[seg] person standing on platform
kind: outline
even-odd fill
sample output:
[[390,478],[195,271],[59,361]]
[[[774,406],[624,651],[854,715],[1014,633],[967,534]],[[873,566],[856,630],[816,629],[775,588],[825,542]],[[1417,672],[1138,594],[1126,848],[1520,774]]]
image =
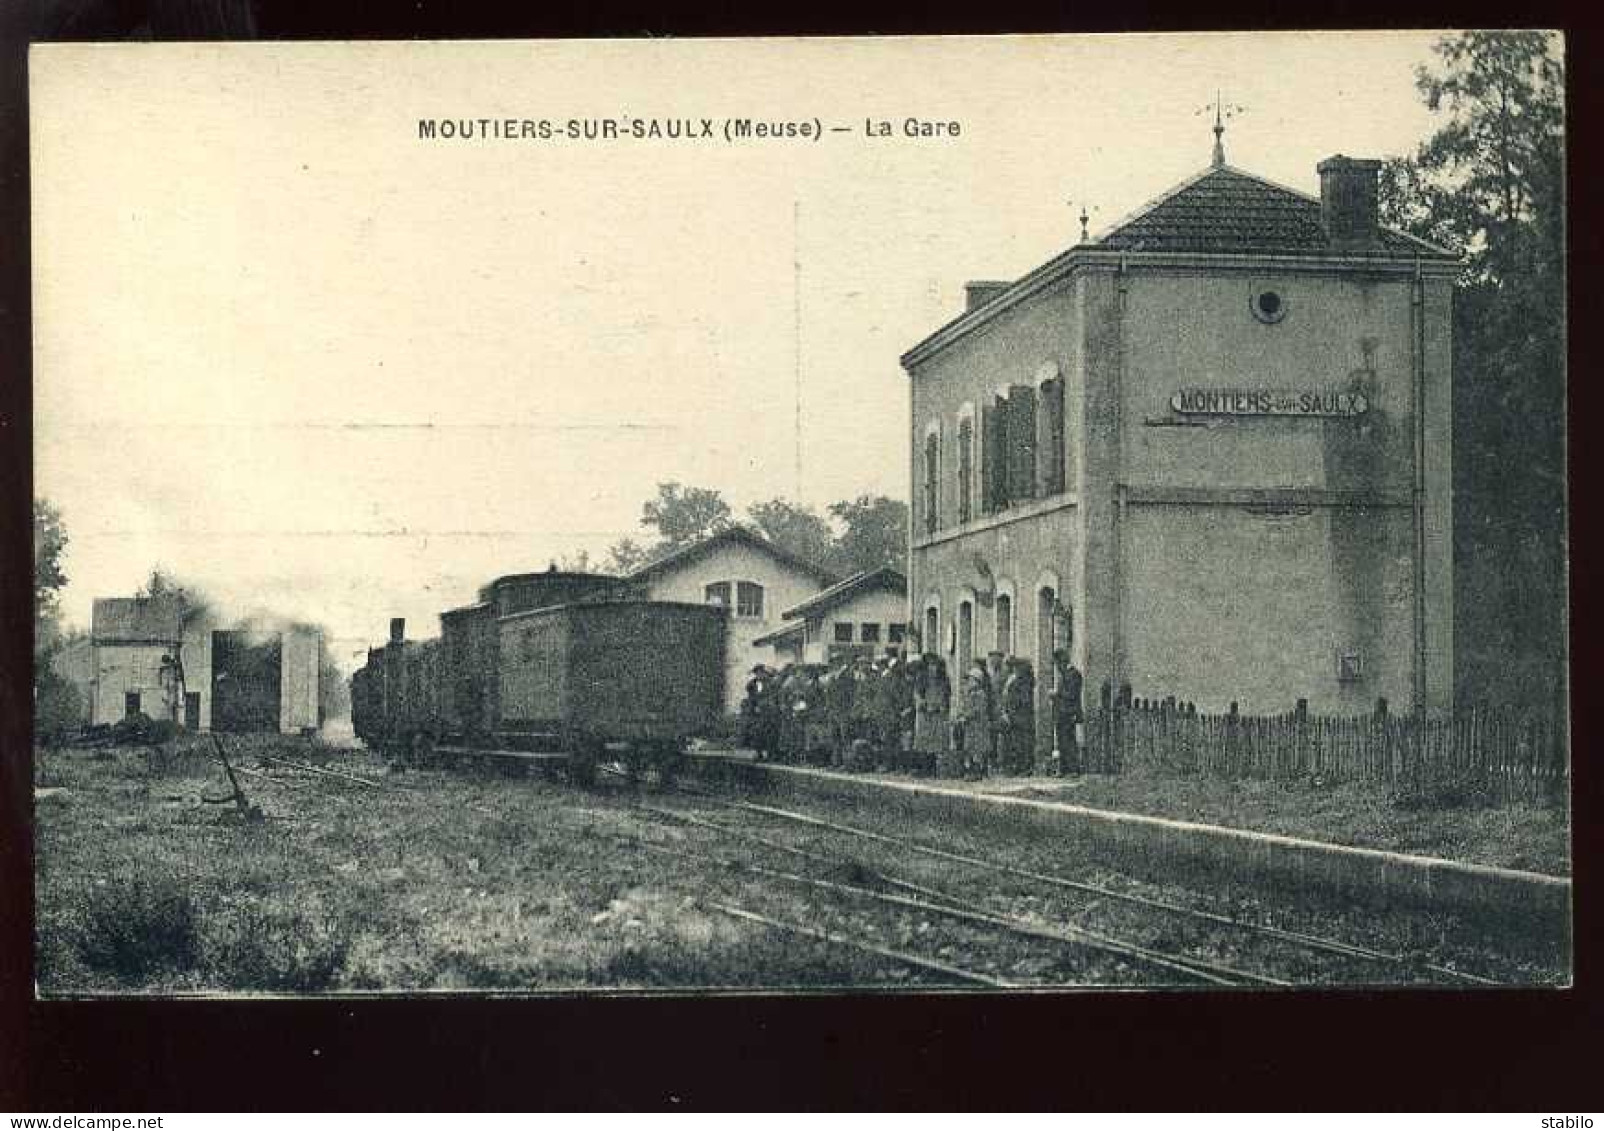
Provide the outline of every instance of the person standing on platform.
[[916,711],[914,745],[922,772],[944,776],[955,776],[961,772],[961,766],[953,764],[951,725],[952,686],[943,660],[936,653],[929,653],[922,658],[922,674],[915,702]]
[[744,689],[744,694],[739,711],[739,742],[742,747],[760,752],[759,726],[760,722],[760,694],[763,683],[764,665],[758,664],[752,668]]
[[801,685],[802,673],[800,665],[791,662],[783,668],[776,681],[778,703],[779,759],[789,765],[800,761],[802,748],[802,726],[797,707],[801,697]]
[[851,725],[855,684],[853,671],[848,660],[842,658],[829,672],[824,693],[830,736],[830,765],[838,767],[845,766],[851,741]]
[[802,764],[812,763],[818,750],[827,743],[821,740],[819,723],[823,716],[819,682],[819,672],[814,665],[802,664],[797,667],[797,684],[793,709],[795,723],[799,737],[799,759]]
[[1052,698],[1054,741],[1058,756],[1059,773],[1064,776],[1079,775],[1084,769],[1077,728],[1084,720],[1083,691],[1083,675],[1071,661],[1066,649],[1056,649],[1053,655],[1055,674],[1055,686]]
[[978,780],[986,775],[991,761],[990,753],[994,722],[994,704],[990,677],[985,662],[977,657],[971,664],[965,677],[956,740],[962,755],[963,776],[969,780]]
[[854,663],[852,671],[853,695],[847,766],[849,770],[860,772],[873,768],[877,749],[878,693],[878,675],[869,657],[860,655]]
[[1004,652],[992,651],[986,655],[986,666],[991,696],[992,723],[987,758],[989,772],[996,773],[1001,767],[1002,710],[1001,695],[1007,673]]
[[1034,702],[1035,698],[1035,678],[1030,664],[1022,658],[1012,656],[1006,661],[1004,682],[999,700],[1000,757],[1005,771],[1011,774],[1026,775],[1033,769],[1035,732]]
[[896,657],[892,655],[881,662],[876,686],[878,763],[883,769],[894,771],[902,768],[904,744],[903,738],[910,692],[905,665]]

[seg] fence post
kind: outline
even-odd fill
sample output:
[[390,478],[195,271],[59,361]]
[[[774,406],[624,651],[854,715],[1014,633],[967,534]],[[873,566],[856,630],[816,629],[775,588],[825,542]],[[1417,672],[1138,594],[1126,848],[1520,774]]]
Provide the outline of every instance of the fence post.
[[1317,776],[1318,772],[1313,765],[1308,755],[1307,743],[1308,699],[1301,696],[1296,703],[1293,719],[1293,776]]
[[1240,720],[1238,702],[1233,700],[1230,704],[1226,720],[1225,749],[1226,774],[1227,778],[1240,776]]
[[1104,679],[1100,689],[1100,701],[1099,724],[1097,730],[1099,744],[1094,766],[1096,772],[1106,773],[1111,760],[1109,752],[1112,739],[1113,692],[1111,681]]
[[1377,697],[1372,722],[1372,730],[1380,739],[1380,760],[1381,780],[1389,786],[1393,778],[1393,753],[1391,741],[1392,730],[1389,724],[1388,700],[1384,697]]
[[1124,748],[1129,736],[1129,722],[1128,715],[1132,707],[1132,687],[1128,681],[1122,681],[1116,695],[1113,725],[1114,740],[1110,749],[1109,773],[1121,773],[1124,767],[1125,753]]

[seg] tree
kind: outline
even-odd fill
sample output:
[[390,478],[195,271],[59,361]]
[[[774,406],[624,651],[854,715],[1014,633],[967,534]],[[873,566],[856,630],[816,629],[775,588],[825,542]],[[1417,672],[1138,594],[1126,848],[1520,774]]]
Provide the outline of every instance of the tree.
[[582,549],[574,553],[561,557],[554,563],[558,569],[564,572],[586,573],[591,572],[593,567],[588,550]]
[[34,591],[36,619],[55,614],[58,590],[69,580],[63,569],[63,560],[69,539],[59,510],[45,499],[34,499],[33,507]]
[[1416,71],[1417,89],[1442,125],[1412,156],[1387,163],[1383,172],[1381,205],[1386,222],[1464,253],[1465,268],[1456,290],[1454,320],[1454,428],[1456,680],[1461,698],[1529,698],[1563,683],[1565,588],[1564,434],[1565,394],[1564,120],[1562,71],[1553,37],[1540,32],[1469,32],[1445,38],[1435,46],[1436,64]]
[[36,735],[42,737],[57,734],[79,724],[82,705],[76,689],[53,668],[56,657],[66,641],[60,625],[59,592],[68,580],[62,564],[69,539],[59,510],[46,500],[35,498],[33,504],[34,594],[35,612],[33,700]]
[[906,569],[909,510],[905,502],[878,495],[863,495],[856,499],[834,503],[829,508],[831,515],[843,525],[832,560],[828,564],[838,572],[845,574],[887,566]]
[[180,583],[172,574],[159,565],[153,567],[147,581],[136,591],[136,596],[142,598],[167,598],[177,603],[183,625],[187,626],[196,621],[214,619],[212,601],[197,587]]
[[809,507],[777,498],[749,506],[748,515],[752,523],[767,539],[786,551],[804,560],[822,565],[830,561],[837,549],[835,534],[828,522]]
[[62,565],[69,540],[61,514],[55,506],[43,499],[34,499],[33,504],[34,592],[35,610],[34,661],[36,692],[42,674],[48,671],[51,659],[61,642],[59,591],[68,580]]
[[624,538],[614,543],[609,549],[605,567],[608,572],[620,575],[626,575],[645,565],[649,558],[648,551],[632,539]]
[[640,525],[656,529],[664,550],[677,549],[727,528],[730,524],[731,510],[717,490],[683,486],[677,482],[659,483],[657,497],[644,503]]

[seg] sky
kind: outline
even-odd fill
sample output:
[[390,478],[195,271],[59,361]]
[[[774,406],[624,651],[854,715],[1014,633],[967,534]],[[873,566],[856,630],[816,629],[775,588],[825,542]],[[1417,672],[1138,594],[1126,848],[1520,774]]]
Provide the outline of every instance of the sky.
[[[158,565],[237,615],[262,612],[323,624],[347,668],[402,615],[413,637],[435,633],[438,611],[471,601],[485,580],[643,535],[640,505],[669,479],[719,489],[735,509],[780,496],[818,507],[869,492],[907,498],[907,384],[898,356],[961,311],[966,280],[1015,278],[1076,242],[1084,206],[1093,236],[1209,163],[1216,90],[1234,112],[1224,138],[1230,165],[1314,194],[1323,157],[1406,155],[1435,128],[1412,83],[1436,32],[837,40],[34,45],[31,56],[36,491],[61,509],[70,539],[62,604],[66,622],[86,627],[93,597],[131,594]],[[419,139],[419,118],[543,120],[712,119],[712,140]],[[725,142],[725,119],[823,123],[823,138]],[[906,137],[906,119],[959,124],[957,136]],[[891,138],[866,136],[868,121],[891,123]]]

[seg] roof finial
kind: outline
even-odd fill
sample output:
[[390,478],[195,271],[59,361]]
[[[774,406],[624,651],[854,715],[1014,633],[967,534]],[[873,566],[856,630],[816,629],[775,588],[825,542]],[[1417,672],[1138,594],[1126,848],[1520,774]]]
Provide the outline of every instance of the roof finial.
[[1212,159],[1212,167],[1219,168],[1225,166],[1225,154],[1223,146],[1223,136],[1225,129],[1223,122],[1223,112],[1220,92],[1217,88],[1215,108],[1216,112],[1216,118],[1213,130],[1215,137]]
[[1082,243],[1089,242],[1088,222],[1089,218],[1085,204],[1083,203],[1078,217],[1081,228],[1081,233],[1080,237]]

